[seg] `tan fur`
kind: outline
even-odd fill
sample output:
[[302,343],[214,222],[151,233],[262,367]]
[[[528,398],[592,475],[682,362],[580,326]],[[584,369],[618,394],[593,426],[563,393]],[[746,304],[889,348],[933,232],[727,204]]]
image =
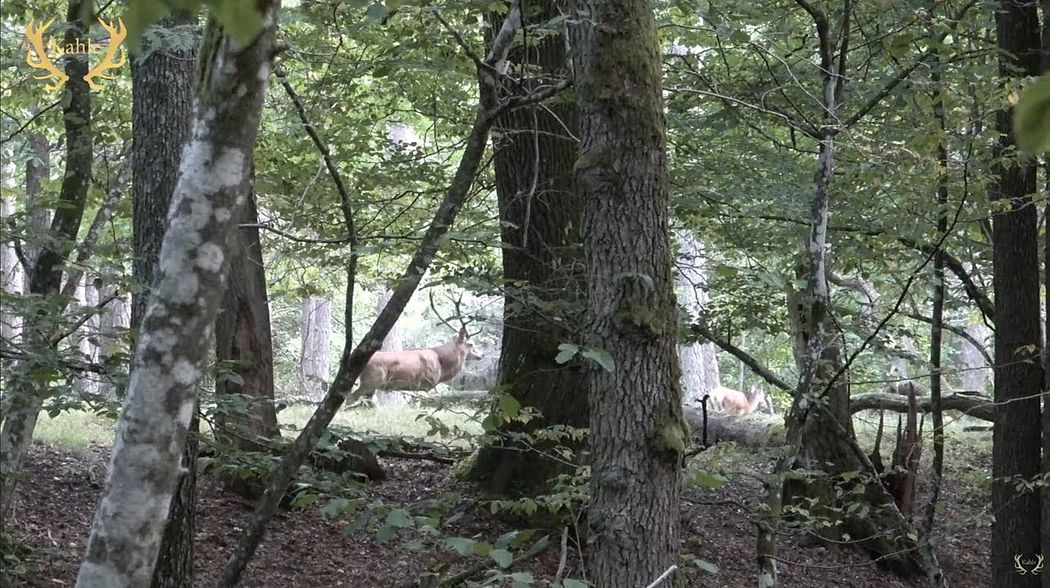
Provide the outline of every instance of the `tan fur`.
[[756,387],[752,389],[753,394],[750,400],[743,392],[733,389],[725,387],[718,387],[709,392],[712,398],[716,400],[718,406],[722,411],[738,414],[749,414],[755,411],[765,398],[765,393],[762,388]]
[[433,389],[438,384],[450,380],[460,372],[466,358],[476,359],[480,357],[473,352],[473,344],[468,340],[466,331],[462,329],[457,337],[437,347],[396,351],[376,352],[369,361],[362,373],[360,380],[361,391],[368,395],[377,390],[427,391]]

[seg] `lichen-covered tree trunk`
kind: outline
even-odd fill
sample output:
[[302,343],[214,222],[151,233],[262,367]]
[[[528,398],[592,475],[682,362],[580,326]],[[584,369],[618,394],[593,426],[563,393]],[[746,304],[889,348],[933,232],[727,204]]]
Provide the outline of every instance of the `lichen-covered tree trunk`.
[[[57,310],[65,307],[57,298],[61,287],[65,262],[73,248],[81,223],[91,179],[93,156],[93,133],[91,123],[91,95],[83,76],[89,70],[86,61],[81,59],[68,59],[65,66],[65,73],[69,78],[64,90],[63,114],[66,148],[65,169],[46,244],[33,257],[27,277],[27,293],[48,298]],[[12,367],[12,379],[15,383],[6,393],[9,397],[8,410],[0,430],[0,520],[6,520],[15,494],[15,487],[33,436],[38,416],[49,388],[28,377],[35,369],[35,358],[48,356],[52,350],[51,332],[35,328],[32,317],[26,317],[22,342],[28,358]],[[86,24],[81,21],[81,0],[70,0],[66,17],[72,25],[65,31],[64,44],[87,43]],[[29,180],[40,180],[40,175],[27,173],[27,194]],[[34,193],[39,194],[39,185],[34,187]]]
[[78,587],[145,586],[151,582],[171,501],[177,489],[185,446],[196,408],[198,385],[210,338],[222,296],[229,262],[229,240],[249,190],[250,169],[274,51],[274,40],[279,2],[265,0],[252,4],[265,26],[248,45],[237,40],[211,17],[203,34],[197,90],[189,139],[182,156],[156,272],[133,357],[129,383],[105,486],[92,526],[87,552],[76,583]]
[[[216,360],[232,362],[230,370],[239,377],[239,383],[228,377],[220,377],[216,383],[216,396],[222,404],[217,420],[216,439],[244,450],[262,450],[268,441],[280,437],[274,404],[273,355],[269,307],[259,228],[238,228],[230,239],[231,257],[228,284],[215,328]],[[249,194],[240,218],[240,224],[258,224],[254,192]],[[235,398],[223,395],[240,395]]]
[[[177,182],[182,151],[189,136],[193,102],[194,51],[161,46],[146,47],[145,56],[135,55],[132,60],[133,172],[132,195],[133,277],[139,288],[133,291],[130,321],[132,329],[140,330],[157,269],[158,258],[167,225],[168,213]],[[193,561],[193,540],[197,444],[194,436],[187,439],[182,458],[184,474],[179,477],[178,487],[171,502],[160,557],[154,573],[153,584],[155,588],[181,588],[190,586]],[[159,22],[157,27],[167,29],[198,22],[195,16],[177,13]]]
[[583,232],[587,277],[586,344],[608,351],[616,366],[610,371],[589,362],[591,501],[588,518],[595,543],[589,569],[594,585],[611,588],[647,586],[676,563],[679,540],[679,503],[682,481],[682,458],[690,436],[682,414],[679,368],[676,347],[678,317],[672,267],[665,123],[662,106],[660,46],[652,7],[643,0],[590,0],[590,25],[583,25],[576,84],[582,124],[580,156],[576,165],[578,186],[585,199]]
[[[992,187],[992,196],[1002,202],[1003,208],[993,216],[993,278],[995,307],[994,398],[1000,412],[993,430],[992,541],[991,557],[993,583],[997,586],[1038,586],[1041,580],[1033,574],[1019,575],[1013,561],[1016,555],[1031,559],[1041,552],[1040,527],[1040,505],[1037,493],[1022,489],[1017,478],[1032,482],[1040,473],[1041,450],[1040,394],[1043,382],[1041,367],[1037,360],[1041,344],[1038,248],[1038,212],[1031,196],[1037,190],[1035,161],[1016,160],[1010,110],[998,112],[999,146],[997,164],[998,182]],[[1038,74],[1040,67],[1040,45],[1038,15],[1035,3],[1024,0],[1004,0],[996,9],[1000,76],[1005,79]]]
[[332,331],[331,302],[327,297],[311,296],[303,300],[300,323],[301,343],[300,363],[298,369],[299,393],[314,402],[321,401],[329,387],[329,357]]
[[[524,407],[536,409],[543,417],[524,424],[517,421],[502,424],[494,431],[491,443],[482,447],[469,476],[488,489],[498,492],[533,489],[545,485],[549,478],[564,470],[562,463],[546,454],[547,445],[534,441],[529,449],[505,439],[506,434],[521,433],[556,425],[587,427],[587,404],[583,373],[577,366],[557,364],[558,344],[572,341],[580,326],[584,293],[581,240],[582,199],[574,190],[573,165],[579,152],[574,137],[580,130],[575,106],[565,100],[543,106],[534,106],[509,113],[497,120],[494,158],[501,231],[504,286],[504,313],[498,384]],[[530,74],[516,91],[521,95],[568,76],[565,36],[560,33],[529,39],[529,46],[516,48],[509,57],[511,63],[528,65]],[[531,2],[530,19],[541,23],[558,15],[556,1]]]

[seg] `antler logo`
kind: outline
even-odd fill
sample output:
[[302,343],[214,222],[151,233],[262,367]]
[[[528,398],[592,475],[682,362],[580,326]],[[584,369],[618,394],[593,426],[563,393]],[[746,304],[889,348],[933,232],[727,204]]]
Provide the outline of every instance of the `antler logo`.
[[[45,71],[43,75],[34,77],[39,80],[53,80],[44,87],[50,91],[60,90],[69,79],[67,74],[56,66],[48,52],[48,44],[44,42],[43,35],[56,19],[51,19],[41,26],[34,28],[34,22],[31,18],[25,29],[26,38],[29,45],[26,56],[26,62],[31,68]],[[92,90],[98,89],[97,79],[116,79],[105,72],[122,67],[126,61],[126,49],[120,45],[128,34],[124,24],[118,17],[116,26],[101,19],[97,21],[108,33],[109,41],[101,61],[93,67],[82,78]],[[55,48],[55,52],[60,54],[91,53],[96,48],[89,39],[86,47],[81,43],[62,47],[53,40],[49,45]]]
[[1023,558],[1020,554],[1014,556],[1015,570],[1022,576],[1029,573],[1036,577],[1043,571],[1044,565],[1044,555],[1038,554],[1033,558]]

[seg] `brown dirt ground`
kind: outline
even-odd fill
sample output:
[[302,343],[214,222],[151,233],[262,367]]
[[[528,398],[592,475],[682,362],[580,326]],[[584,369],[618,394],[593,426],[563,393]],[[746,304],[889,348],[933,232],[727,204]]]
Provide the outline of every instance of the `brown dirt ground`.
[[[244,576],[244,588],[415,587],[428,569],[456,573],[480,560],[469,560],[429,543],[419,553],[406,549],[407,536],[381,543],[370,533],[343,534],[346,522],[325,517],[316,508],[284,512],[277,517]],[[27,471],[6,535],[32,550],[2,562],[4,586],[71,587],[104,477],[108,448],[95,448],[85,456],[35,444],[28,458]],[[757,482],[733,482],[716,492],[692,489],[685,493],[682,513],[684,548],[719,566],[719,573],[691,579],[690,586],[720,588],[755,585],[754,532],[744,505],[753,504],[760,490]],[[941,526],[951,531],[939,533],[939,555],[954,587],[989,586],[990,579],[987,561],[989,531],[986,525],[975,523],[973,513],[987,508],[987,497],[966,494],[949,480],[943,500],[947,508],[940,515]],[[910,587],[924,584],[903,581],[872,567],[863,556],[851,551],[832,551],[784,537],[780,549],[785,562],[779,566],[783,587]],[[199,485],[195,575],[197,586],[213,586],[252,505],[239,497],[223,492],[215,480],[205,475]],[[387,460],[388,480],[371,488],[372,494],[389,504],[403,506],[451,492],[470,498],[471,490],[451,478],[448,466],[420,461]],[[456,524],[455,535],[491,540],[511,528],[480,507],[472,510]],[[511,571],[531,571],[537,579],[552,579],[560,561],[561,529],[552,532],[551,549]],[[580,577],[579,560],[570,540],[566,564],[567,576]]]

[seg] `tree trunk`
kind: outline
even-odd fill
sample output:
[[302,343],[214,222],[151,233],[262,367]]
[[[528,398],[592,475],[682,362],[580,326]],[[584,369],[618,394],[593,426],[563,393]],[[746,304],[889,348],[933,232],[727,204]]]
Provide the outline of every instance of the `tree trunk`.
[[329,387],[329,357],[332,328],[331,317],[331,302],[327,297],[312,296],[303,300],[300,325],[302,342],[299,371],[299,394],[315,402],[321,401]]
[[[132,271],[136,287],[132,297],[130,324],[133,331],[141,330],[147,302],[155,285],[158,258],[167,227],[167,217],[178,179],[181,156],[190,132],[193,98],[194,50],[180,50],[170,47],[150,47],[146,58],[136,57],[132,60],[133,96],[133,256]],[[197,443],[195,416],[181,458],[184,474],[178,477],[178,485],[167,511],[167,523],[160,551],[165,555],[158,560],[151,584],[156,588],[179,588],[191,586],[192,579]],[[195,15],[177,13],[157,24],[161,29],[197,23]]]
[[[403,346],[401,331],[399,327],[400,320],[391,327],[380,348],[380,351],[394,351],[401,350]],[[378,390],[373,397],[373,401],[378,405],[401,405],[405,403],[404,395],[400,391],[394,390]],[[377,304],[376,311],[377,316],[389,301],[393,291],[385,289],[377,294],[376,299]]]
[[662,107],[660,43],[651,5],[638,0],[590,0],[590,23],[582,26],[576,87],[582,120],[581,151],[576,165],[577,183],[586,202],[583,227],[587,277],[586,343],[610,354],[615,367],[610,371],[588,361],[592,471],[589,521],[595,543],[590,567],[595,585],[610,588],[648,586],[675,564],[679,545],[679,504],[683,455],[689,442],[689,431],[683,417],[676,343],[678,326],[671,257],[665,121]]
[[[962,372],[960,376],[962,389],[973,390],[986,394],[991,380],[992,366],[988,364],[983,353],[969,341],[962,337],[955,337],[957,354],[960,359]],[[992,334],[990,329],[979,319],[966,327],[966,331],[976,340],[982,342],[989,341]]]
[[[280,437],[274,402],[273,354],[266,280],[258,228],[238,228],[230,239],[231,257],[227,288],[223,300],[223,307],[216,320],[215,332],[217,361],[231,362],[230,369],[239,379],[239,383],[228,377],[218,377],[216,383],[217,400],[220,404],[216,424],[216,439],[244,450],[262,450],[268,441]],[[248,195],[239,223],[259,224],[254,191]]]
[[[61,309],[63,304],[55,299],[61,288],[64,267],[79,232],[90,184],[93,159],[93,133],[91,123],[91,97],[87,82],[82,79],[89,69],[85,60],[68,59],[64,70],[69,79],[64,89],[63,114],[66,146],[65,171],[48,234],[48,241],[35,256],[28,272],[28,293],[50,298],[56,308]],[[16,386],[6,392],[10,395],[7,414],[0,432],[0,521],[6,520],[14,496],[16,483],[31,442],[39,413],[49,389],[49,385],[35,382],[27,375],[34,371],[34,358],[45,357],[52,352],[51,333],[35,328],[30,317],[25,323],[23,342],[28,358],[11,369]],[[87,43],[87,25],[81,21],[81,0],[70,0],[66,19],[72,24],[65,32],[64,44]],[[27,193],[39,194],[39,185],[29,186],[31,180],[40,181],[41,175],[27,171]],[[46,141],[32,146],[35,154],[40,147],[46,147]]]
[[126,396],[106,482],[92,526],[87,552],[76,586],[144,586],[152,580],[170,503],[179,483],[180,468],[196,407],[198,384],[223,293],[230,256],[228,242],[250,188],[250,169],[273,57],[279,3],[262,1],[252,4],[265,28],[247,45],[224,33],[225,29],[211,16],[203,34],[197,92],[194,101],[192,132],[183,153],[158,262],[155,282],[142,320]]
[[[1050,231],[1044,227],[1044,292],[1046,297],[1044,330],[1043,367],[1044,372],[1042,418],[1042,472],[1050,472],[1050,398],[1044,393],[1050,390]],[[1050,3],[1043,1],[1041,5],[1042,28],[1041,53],[1041,61],[1043,75],[1050,75]],[[1041,491],[1041,554],[1050,556],[1050,487],[1044,486]],[[1050,158],[1043,157],[1044,190],[1050,194]],[[1042,588],[1050,588],[1050,573],[1044,573],[1042,577]],[[1044,205],[1044,223],[1050,219],[1050,202]]]
[[[1037,187],[1035,163],[1015,159],[1011,111],[1003,110],[998,113],[999,146],[997,158],[1010,158],[997,164],[998,184],[992,187],[993,196],[1007,208],[993,216],[993,276],[995,307],[995,339],[994,399],[999,406],[999,416],[993,431],[993,469],[992,506],[995,517],[992,528],[992,557],[993,584],[1004,587],[1040,585],[1039,577],[1031,574],[1019,575],[1014,565],[1014,557],[1034,558],[1040,551],[1040,505],[1037,493],[1018,489],[1017,477],[1031,482],[1040,474],[1041,442],[1039,394],[1043,383],[1043,375],[1037,359],[1041,343],[1040,319],[1037,210],[1031,198]],[[1018,76],[1037,75],[1040,68],[1040,48],[1038,15],[1035,3],[1024,0],[1003,0],[996,11],[1001,78],[1008,79]]]
[[23,275],[23,293],[29,292],[31,275],[40,251],[40,237],[45,236],[52,220],[52,211],[41,203],[43,186],[50,178],[50,146],[45,136],[39,133],[31,133],[28,139],[31,157],[26,163],[25,179],[26,193],[25,207],[27,220],[26,235],[35,237],[22,245],[26,264],[26,270]]
[[[93,283],[88,283],[86,275],[81,275],[77,288],[77,302],[81,305],[80,312],[87,313],[91,315],[78,330],[74,336],[78,346],[81,360],[90,363],[96,363],[100,356],[99,352],[98,339],[100,322],[96,308],[99,302],[99,293]],[[98,393],[99,387],[98,375],[91,372],[83,372],[76,375],[75,390],[81,398],[92,396]]]
[[100,362],[111,371],[104,375],[100,392],[105,398],[112,400],[118,398],[118,389],[117,380],[119,374],[115,372],[117,366],[116,355],[122,353],[126,353],[124,342],[127,336],[127,331],[130,325],[130,306],[127,296],[119,291],[117,286],[109,285],[103,285],[99,292],[100,299],[114,298],[107,306],[100,319],[99,335],[100,349]]
[[[20,322],[16,312],[9,307],[10,295],[21,294],[22,274],[16,253],[14,243],[10,241],[0,242],[0,288],[4,293],[4,300],[0,309],[0,336],[4,342],[5,347],[14,341]],[[4,187],[9,193],[14,191],[15,171],[15,165],[9,161],[3,165]],[[13,200],[5,196],[0,201],[0,223],[6,224],[14,213],[14,207]]]
[[[688,311],[691,323],[698,321],[706,311],[708,302],[707,260],[702,246],[693,234],[686,230],[681,230],[676,233],[680,249],[676,282],[677,291],[681,305]],[[710,391],[721,386],[720,372],[714,344],[706,340],[685,345],[680,345],[678,350],[682,373],[682,386],[684,401],[687,405],[699,405]]]
[[[500,421],[491,443],[482,447],[469,476],[491,491],[526,490],[545,486],[549,478],[565,470],[563,464],[544,453],[549,448],[541,443],[532,451],[505,440],[505,436],[557,425],[583,427],[587,425],[587,399],[584,391],[584,374],[576,367],[556,363],[559,344],[572,341],[579,326],[584,294],[580,242],[582,199],[574,190],[573,167],[578,151],[572,136],[578,134],[579,122],[575,106],[563,100],[544,106],[534,106],[506,114],[497,121],[494,133],[495,167],[500,220],[505,291],[503,328],[497,386],[527,408],[535,408],[543,417],[526,423]],[[516,92],[526,93],[565,77],[568,62],[564,34],[550,34],[510,53],[510,62],[529,65],[533,73]],[[532,5],[531,21],[543,22],[558,14],[554,0],[543,0]]]

